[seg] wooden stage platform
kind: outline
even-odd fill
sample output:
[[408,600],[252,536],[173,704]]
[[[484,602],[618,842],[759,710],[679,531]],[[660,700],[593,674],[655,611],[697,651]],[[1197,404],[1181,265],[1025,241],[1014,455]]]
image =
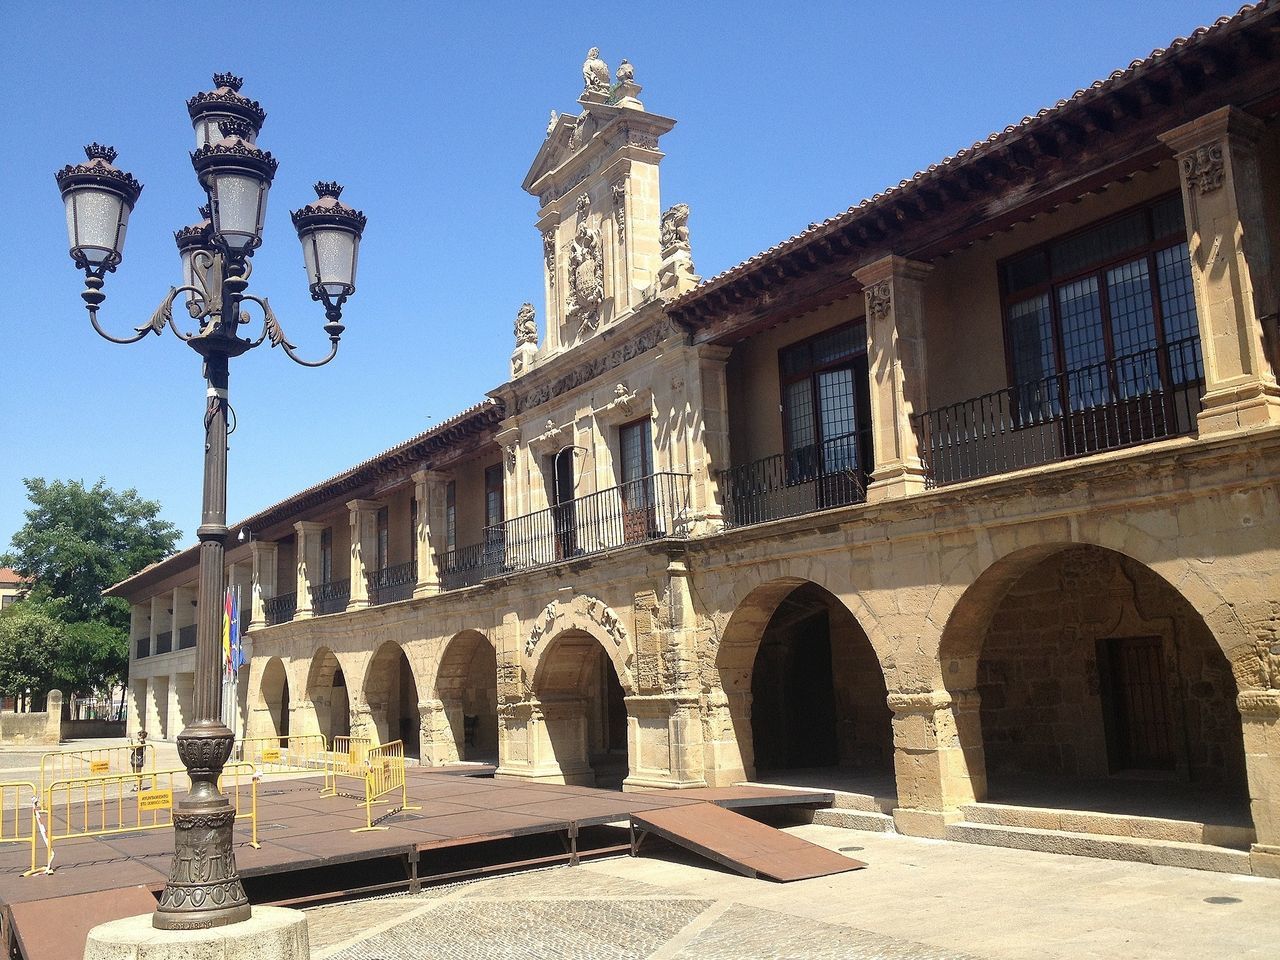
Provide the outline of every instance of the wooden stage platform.
[[[395,888],[415,890],[423,883],[551,862],[573,862],[591,854],[637,852],[638,838],[651,832],[748,875],[797,880],[866,866],[727,810],[829,806],[830,792],[744,787],[627,793],[584,787],[494,779],[411,767],[407,779],[410,808],[386,817],[383,830],[352,833],[365,824],[363,804],[346,797],[319,797],[319,778],[264,779],[258,792],[258,849],[250,848],[247,822],[236,823],[236,863],[253,902],[290,904]],[[22,942],[33,924],[47,922],[49,900],[119,891],[133,891],[129,913],[136,913],[136,890],[160,892],[167,878],[173,842],[172,829],[158,829],[57,843],[54,874],[21,878],[29,851],[20,845],[0,846],[0,901],[6,945]],[[63,918],[75,911],[58,909]],[[42,959],[25,950],[28,960]]]

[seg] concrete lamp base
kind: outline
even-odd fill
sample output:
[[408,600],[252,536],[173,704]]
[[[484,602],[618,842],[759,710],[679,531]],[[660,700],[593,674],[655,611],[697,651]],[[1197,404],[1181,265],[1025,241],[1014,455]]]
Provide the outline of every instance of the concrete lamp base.
[[203,960],[306,960],[310,957],[308,933],[305,915],[301,911],[265,906],[255,906],[250,920],[204,930],[162,930],[153,928],[151,914],[126,918],[102,924],[92,929],[87,938],[83,960],[192,960],[197,957]]

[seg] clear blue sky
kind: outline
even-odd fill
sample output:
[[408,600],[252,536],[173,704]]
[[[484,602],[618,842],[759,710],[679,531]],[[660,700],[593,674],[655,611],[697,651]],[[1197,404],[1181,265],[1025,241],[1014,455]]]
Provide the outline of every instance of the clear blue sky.
[[324,348],[321,313],[309,299],[288,211],[308,201],[315,179],[339,179],[369,220],[340,356],[321,370],[304,370],[264,347],[233,363],[231,390],[239,427],[231,441],[229,515],[234,521],[360,461],[469,405],[505,378],[513,315],[524,299],[544,310],[535,202],[519,186],[543,138],[549,110],[575,111],[585,51],[596,44],[611,67],[629,58],[649,109],[680,120],[664,141],[663,201],[690,203],[693,252],[699,272],[708,277],[765,248],[1235,9],[1222,0],[916,3],[670,3],[608,4],[347,2],[343,3],[40,3],[9,0],[0,52],[5,97],[0,279],[0,548],[23,522],[23,477],[97,479],[156,498],[190,543],[199,518],[203,389],[197,356],[172,336],[117,348],[93,334],[78,294],[83,286],[66,253],[64,218],[52,174],[94,139],[117,146],[120,164],[147,185],[130,223],[124,263],[107,281],[103,320],[120,332],[145,321],[179,272],[171,231],[194,220],[203,198],[187,158],[193,141],[184,101],[224,69],[246,76],[245,91],[269,112],[260,143],[280,160],[251,289],[269,296],[291,339],[314,356]]

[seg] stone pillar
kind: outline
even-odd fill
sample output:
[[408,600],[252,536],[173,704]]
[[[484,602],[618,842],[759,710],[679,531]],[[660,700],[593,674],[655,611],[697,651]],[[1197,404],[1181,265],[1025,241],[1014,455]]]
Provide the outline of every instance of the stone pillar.
[[299,521],[294,524],[296,535],[295,543],[297,575],[296,584],[297,599],[294,620],[303,620],[314,617],[314,611],[311,589],[314,576],[318,575],[321,567],[321,538],[325,525],[320,523],[309,521]]
[[432,699],[421,702],[419,706],[421,721],[420,749],[422,762],[434,766],[440,766],[458,762],[460,758],[459,744],[462,738],[463,724],[463,706],[461,701]]
[[1257,151],[1263,123],[1235,107],[1223,107],[1160,136],[1161,140],[1175,151],[1179,167],[1203,357],[1206,390],[1198,420],[1200,435],[1280,424],[1280,389],[1265,346],[1263,320],[1275,316],[1277,308]]
[[417,504],[417,577],[414,592],[415,597],[432,595],[440,592],[440,581],[438,555],[445,549],[447,485],[450,479],[447,474],[421,469],[413,474]]
[[367,575],[371,571],[367,564],[377,558],[377,514],[383,504],[378,501],[357,499],[347,502],[350,522],[350,589],[347,610],[356,610],[370,606]]
[[978,716],[979,696],[973,690],[888,694],[888,704],[893,712],[893,743],[898,805],[893,812],[896,828],[904,834],[944,839],[946,825],[961,818],[957,808],[985,796],[985,776]]
[[252,561],[252,578],[251,619],[247,629],[253,630],[265,627],[267,623],[265,601],[275,596],[277,592],[276,580],[278,557],[278,546],[275,542],[253,541],[249,544]]
[[1255,689],[1242,691],[1238,696],[1237,703],[1241,715],[1251,812],[1256,838],[1249,854],[1254,875],[1280,878],[1280,689]]
[[865,295],[873,443],[875,464],[868,493],[868,501],[905,496],[925,489],[925,473],[911,417],[926,410],[926,365],[923,308],[924,281],[932,266],[890,255],[859,270],[853,275],[863,286]]
[[157,635],[160,631],[159,624],[164,614],[167,599],[162,595],[152,597],[150,601],[149,634],[149,650],[151,655],[155,655]]
[[727,396],[726,366],[732,349],[709,344],[697,347],[698,397],[703,428],[700,451],[697,436],[690,431],[690,441],[694,445],[692,505],[696,524],[691,532],[695,536],[709,534],[723,529],[726,491],[721,488],[718,473],[731,467],[729,408]]
[[57,744],[61,742],[61,724],[63,701],[63,693],[56,688],[48,692],[46,700],[46,708],[47,714],[46,729],[41,741],[47,744]]
[[179,731],[185,728],[186,724],[193,719],[194,685],[195,673],[179,673],[171,676],[170,681],[171,697],[170,718],[170,724],[174,731]]

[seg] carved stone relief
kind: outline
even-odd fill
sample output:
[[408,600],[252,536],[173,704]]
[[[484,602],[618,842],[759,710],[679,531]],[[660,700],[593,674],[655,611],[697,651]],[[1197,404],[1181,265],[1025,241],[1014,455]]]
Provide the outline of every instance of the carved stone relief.
[[568,295],[566,301],[566,318],[580,323],[580,330],[595,329],[599,321],[599,311],[604,299],[604,266],[599,232],[593,228],[584,220],[579,225],[570,249],[568,269]]
[[1222,144],[1219,140],[1199,147],[1182,158],[1181,165],[1183,174],[1189,188],[1198,188],[1200,195],[1209,193],[1222,186],[1224,179],[1224,161]]
[[892,307],[892,284],[889,278],[878,282],[867,288],[865,292],[866,311],[868,318],[876,320],[884,320],[888,315]]
[[611,187],[614,215],[617,226],[618,239],[620,244],[625,242],[626,222],[625,199],[625,183],[622,179],[613,183]]
[[579,612],[603,631],[620,649],[627,643],[627,633],[625,627],[616,613],[599,599],[591,596],[579,596],[566,605],[557,600],[550,601],[537,617],[525,643],[526,656],[532,656],[543,639],[553,632],[558,622],[571,612],[564,607],[569,607]]

